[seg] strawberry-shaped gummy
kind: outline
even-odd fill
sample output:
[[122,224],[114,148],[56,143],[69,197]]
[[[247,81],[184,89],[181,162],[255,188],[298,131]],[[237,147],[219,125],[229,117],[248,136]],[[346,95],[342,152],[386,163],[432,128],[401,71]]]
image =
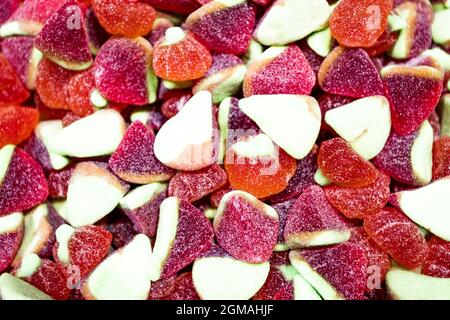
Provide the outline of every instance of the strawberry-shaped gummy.
[[0,217],[0,272],[2,272],[8,268],[14,259],[18,251],[22,241],[24,233],[24,223],[23,214],[19,212],[14,213]]
[[244,79],[244,95],[247,96],[261,94],[302,94],[309,95],[314,87],[316,80],[315,73],[299,47],[295,45],[285,47],[273,47],[268,49],[255,60],[249,67]]
[[428,242],[428,254],[423,265],[422,269],[422,273],[433,277],[450,278],[450,242],[441,239],[434,235]]
[[201,78],[208,70],[212,64],[212,57],[208,49],[189,34],[184,32],[181,28],[176,27],[167,29],[164,37],[158,41],[154,48],[153,63],[153,67],[156,75],[164,79],[174,81],[183,81]]
[[295,203],[295,199],[291,199],[289,200],[271,205],[276,211],[278,213],[279,219],[279,228],[277,241],[277,245],[275,248],[276,251],[281,251],[287,249],[287,246],[284,245],[285,240],[284,237],[284,232],[286,224],[287,217],[290,209],[293,205]]
[[7,107],[0,107],[0,148],[1,148],[8,144],[14,144],[16,145],[27,139],[31,134],[39,119],[39,113],[36,109],[32,108],[17,106],[11,106]]
[[44,26],[35,39],[34,43],[36,47],[50,59],[56,63],[68,69],[81,70],[88,68],[93,62],[88,43],[88,39],[85,27],[85,21],[83,13],[75,0],[68,0],[48,19]]
[[75,166],[70,166],[59,171],[51,171],[48,177],[49,197],[54,198],[64,198],[67,196],[68,184]]
[[223,187],[211,193],[210,197],[210,202],[213,207],[216,208],[218,207],[222,198],[225,194],[234,190],[229,184],[228,184]]
[[140,37],[132,39],[115,37],[110,39],[101,47],[96,58],[93,70],[96,85],[101,94],[107,99],[115,102],[127,104],[144,105],[155,101],[154,92],[156,84],[156,80],[151,70],[152,48],[148,41]]
[[14,69],[4,55],[0,53],[0,106],[5,105],[19,104],[28,99],[29,93],[22,83],[21,80]]
[[433,149],[433,179],[439,179],[450,175],[450,136],[444,136],[438,140],[434,142]]
[[372,47],[383,33],[386,29],[388,21],[388,17],[393,7],[393,0],[342,0],[333,11],[330,20],[330,28],[332,36],[342,45],[348,47]]
[[356,188],[333,185],[325,186],[324,191],[327,198],[334,207],[348,218],[353,219],[355,218],[362,219],[366,216],[379,211],[384,208],[388,201],[390,194],[390,177],[382,173],[378,173],[376,180],[372,184],[365,187]]
[[380,36],[374,45],[369,48],[365,48],[365,49],[369,55],[369,56],[373,57],[378,56],[390,50],[395,44],[398,38],[398,32],[394,32],[387,28],[385,32]]
[[145,35],[150,32],[151,29],[156,16],[156,13],[153,7],[141,1],[111,0],[93,0],[92,3],[93,8],[100,23],[108,32],[114,35],[126,36],[132,38]]
[[86,12],[86,27],[90,49],[93,54],[97,54],[97,53],[100,48],[108,39],[110,35],[106,31],[101,25],[94,11],[91,6]]
[[219,165],[215,164],[197,171],[185,172],[179,172],[170,180],[168,192],[169,196],[177,196],[178,198],[193,202],[200,199],[214,191],[224,186],[227,182],[227,174]]
[[443,85],[443,73],[435,67],[423,65],[416,66],[402,65],[384,67],[381,72],[386,89],[386,95],[390,103],[392,121],[392,125],[396,132],[401,135],[406,135],[414,131],[420,127],[424,120],[428,118],[438,104]]
[[386,208],[378,213],[367,216],[364,221],[364,228],[371,238],[394,259],[402,266],[412,269],[418,267],[424,262],[428,250],[426,241],[417,226],[400,211],[394,208]]
[[239,1],[235,1],[230,4],[226,4],[226,2],[217,1],[213,1],[203,6],[191,14],[186,21],[187,27],[199,41],[211,50],[216,52],[240,55],[246,52],[250,42],[255,23],[256,14],[254,8],[244,0]]
[[214,221],[214,229],[217,241],[227,252],[237,259],[251,263],[261,263],[269,259],[276,243],[279,227],[279,220],[277,212],[271,207],[263,203],[253,196],[245,192],[239,191],[232,191],[224,196],[221,201],[216,215]]
[[362,49],[356,49],[344,48],[339,46],[332,51],[323,62],[318,73],[318,80],[320,87],[326,92],[356,98],[361,98],[376,95],[384,95],[384,89],[382,80],[376,67],[366,51]]
[[318,159],[318,165],[324,175],[334,184],[345,187],[353,187],[355,188],[368,186],[375,182],[377,175],[377,170],[371,163],[363,158],[353,150],[348,143],[341,138],[335,138],[330,140],[323,142],[319,150]]
[[167,11],[183,15],[187,15],[199,8],[201,6],[197,0],[143,0],[141,1],[151,5],[155,8],[159,10]]
[[20,2],[18,1],[20,0],[5,0],[0,3],[0,25],[4,23],[14,12],[18,7]]
[[109,251],[112,239],[112,234],[101,227],[95,226],[87,226],[75,229],[67,225],[61,225],[56,231],[57,242],[53,249],[53,254],[54,258],[64,269],[68,275],[76,272],[82,280],[86,276],[105,258]]
[[174,175],[175,171],[161,163],[155,156],[154,151],[154,134],[148,127],[139,121],[134,121],[127,130],[120,144],[109,160],[109,167],[122,179],[129,182],[142,184],[160,181],[164,181],[169,179]]
[[77,115],[82,116],[86,116],[94,112],[95,110],[90,98],[92,93],[95,88],[95,80],[93,74],[92,69],[88,69],[72,77],[69,82],[67,88],[67,102],[70,107],[71,111]]
[[173,285],[173,289],[166,299],[169,300],[201,300],[197,293],[194,286],[192,278],[192,272],[187,272],[178,276],[175,280]]
[[21,149],[15,147],[10,144],[0,149],[1,166],[0,177],[0,216],[13,212],[19,212],[33,207],[42,202],[47,198],[48,192],[47,182],[42,169],[38,163],[29,155]]
[[68,95],[67,88],[71,78],[76,74],[76,72],[64,69],[45,57],[39,64],[36,82],[36,90],[40,97],[40,98],[45,105],[51,108],[58,109],[68,109],[70,108],[67,102]]
[[271,265],[269,273],[266,281],[264,285],[252,299],[255,300],[293,300],[294,288],[292,281],[287,280],[283,272],[284,270],[294,268],[291,266],[277,266]]
[[[366,286],[367,261],[366,252],[362,247],[356,244],[347,242],[342,244],[328,247],[291,251],[289,255],[290,260],[293,265],[308,282],[313,281],[319,285],[316,288],[319,294],[325,299],[338,299],[359,300],[363,299]],[[313,274],[309,271],[302,273],[306,266],[314,270]],[[320,286],[324,281],[328,283],[325,287]],[[321,275],[322,279],[316,277]],[[301,270],[296,266],[301,266]]]
[[296,161],[283,150],[279,148],[271,141],[269,137],[263,134],[246,137],[235,143],[228,150],[226,154],[225,165],[225,169],[228,175],[230,184],[234,189],[241,190],[248,192],[259,198],[263,198],[283,191],[287,186],[289,181],[295,174],[297,167]]

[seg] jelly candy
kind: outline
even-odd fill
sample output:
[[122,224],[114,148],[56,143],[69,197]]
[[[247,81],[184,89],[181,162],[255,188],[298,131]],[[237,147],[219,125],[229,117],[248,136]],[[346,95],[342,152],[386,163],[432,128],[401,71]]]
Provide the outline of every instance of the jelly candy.
[[108,39],[110,35],[106,31],[101,25],[93,9],[89,8],[86,12],[86,31],[88,36],[89,46],[92,53],[96,55],[101,47]]
[[446,278],[450,278],[450,259],[448,254],[450,247],[450,242],[441,239],[434,235],[428,242],[428,254],[423,265],[422,269],[422,273],[433,277]]
[[7,21],[8,19],[15,11],[19,6],[19,0],[4,0],[0,5],[0,25]]
[[95,110],[90,98],[92,92],[95,88],[95,80],[93,74],[92,69],[89,69],[72,77],[69,82],[67,86],[67,102],[69,105],[72,112],[79,116],[85,116],[90,114],[94,112]]
[[31,134],[39,119],[39,113],[36,109],[32,108],[17,106],[11,106],[7,107],[0,107],[0,148],[1,148],[8,144],[14,144],[16,145],[27,139]]
[[183,15],[189,14],[199,8],[200,4],[195,0],[142,0],[142,1],[150,4],[155,8],[159,10],[167,11]]
[[433,178],[434,180],[442,178],[450,175],[450,137],[444,136],[438,140],[434,142],[433,149]]
[[24,230],[24,224],[23,213],[16,212],[11,214],[0,217],[0,272],[2,272],[8,268],[12,262],[15,256],[18,251],[23,238]]
[[19,104],[23,102],[28,99],[29,93],[22,83],[20,79],[11,65],[4,55],[0,53],[0,106],[5,105]]

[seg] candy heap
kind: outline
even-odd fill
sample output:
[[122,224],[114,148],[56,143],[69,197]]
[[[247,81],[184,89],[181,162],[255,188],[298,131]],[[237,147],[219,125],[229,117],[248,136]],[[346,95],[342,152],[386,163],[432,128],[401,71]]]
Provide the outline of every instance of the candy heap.
[[1,0],[0,9],[0,299],[145,299],[244,299],[267,300],[374,299],[450,299],[450,1],[438,0],[151,0]]

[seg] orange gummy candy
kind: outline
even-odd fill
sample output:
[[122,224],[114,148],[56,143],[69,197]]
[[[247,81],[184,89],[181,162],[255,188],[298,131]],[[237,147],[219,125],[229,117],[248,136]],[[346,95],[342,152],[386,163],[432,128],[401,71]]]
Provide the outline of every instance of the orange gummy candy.
[[[174,81],[183,81],[192,80],[200,78],[205,74],[212,64],[212,57],[208,49],[190,35],[179,28],[170,28],[166,31],[166,35],[156,43],[153,56],[153,66],[155,74],[161,78]],[[174,42],[173,38],[177,38]]]
[[371,47],[375,45],[378,39],[386,30],[388,21],[388,17],[393,8],[393,0],[341,0],[334,10],[330,19],[330,28],[332,35],[341,45],[349,47]]
[[100,23],[105,29],[105,30],[114,35],[120,35],[132,38],[139,36],[143,36],[147,34],[151,31],[156,15],[156,11],[149,5],[140,1],[112,0],[93,0],[92,3],[94,11]]
[[377,179],[378,172],[372,163],[364,159],[358,154],[341,138],[335,138],[324,142],[321,145],[318,156],[318,165],[324,175],[333,183],[340,186],[357,188],[361,187],[365,187],[373,183]]
[[0,107],[0,148],[8,144],[14,144],[16,145],[22,142],[28,138],[37,124],[39,119],[39,112],[33,108],[18,106],[10,106],[8,107]]
[[77,115],[81,116],[85,116],[90,114],[94,112],[94,109],[91,103],[90,98],[91,93],[95,88],[95,82],[93,74],[91,68],[81,73],[72,77],[67,87],[68,95],[67,101],[70,107],[71,111]]

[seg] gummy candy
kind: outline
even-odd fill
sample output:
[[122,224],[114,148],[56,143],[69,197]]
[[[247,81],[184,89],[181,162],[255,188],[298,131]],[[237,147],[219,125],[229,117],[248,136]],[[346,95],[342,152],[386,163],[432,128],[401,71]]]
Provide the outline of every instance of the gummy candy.
[[36,72],[34,63],[38,62],[40,55],[35,53],[33,48],[34,38],[21,36],[19,37],[11,37],[4,39],[1,43],[1,47],[3,54],[10,63],[20,78],[22,83],[26,85],[28,89],[34,89]]
[[165,32],[168,28],[174,27],[174,25],[170,19],[162,17],[157,17],[153,24],[151,32],[144,37],[151,43],[152,47],[153,46],[164,36]]
[[0,25],[4,23],[15,11],[18,8],[19,4],[19,0],[5,0],[0,3]]
[[279,227],[278,214],[274,209],[260,201],[250,194],[240,191],[232,191],[224,196],[221,201],[214,222],[215,235],[218,242],[227,252],[237,259],[251,263],[261,263],[269,259],[276,243]]
[[102,45],[109,39],[109,35],[106,31],[101,25],[93,9],[89,8],[86,12],[86,31],[88,36],[89,44],[90,49],[93,54],[97,54]]
[[28,99],[29,95],[28,91],[23,85],[20,79],[11,65],[4,55],[0,53],[0,106],[5,105],[19,104],[23,102]]
[[318,165],[323,173],[331,182],[344,187],[351,187],[356,188],[361,187],[365,187],[373,183],[377,177],[377,171],[374,166],[351,149],[351,148],[342,138],[335,138],[330,140],[323,142],[319,150],[318,159]]
[[341,0],[333,11],[330,20],[330,29],[333,37],[342,45],[348,47],[372,47],[380,37],[386,29],[388,21],[388,17],[393,7],[393,0]]
[[207,48],[190,35],[177,27],[167,29],[164,37],[157,42],[154,49],[153,60],[153,67],[156,75],[164,79],[174,81],[183,81],[201,78],[205,74],[212,64],[212,58]]
[[285,249],[284,245],[283,247],[285,241],[284,236],[284,232],[286,224],[287,217],[290,209],[294,204],[296,199],[291,199],[286,201],[273,204],[271,206],[275,209],[278,214],[279,218],[279,228],[277,240],[277,247],[274,249],[276,250],[280,248]]
[[450,243],[437,237],[438,236],[433,236],[428,242],[428,254],[423,265],[422,269],[422,273],[433,277],[446,278],[450,278],[450,256],[449,258]]
[[197,10],[187,17],[186,22],[187,27],[198,40],[211,50],[216,52],[233,54],[238,55],[244,54],[249,45],[252,34],[254,28],[256,15],[253,7],[245,1],[241,1],[228,4],[218,1],[213,1]]
[[[263,198],[283,191],[287,186],[289,181],[295,174],[297,167],[296,160],[281,149],[276,150],[273,142],[264,135],[257,135],[259,136],[247,137],[236,143],[227,151],[225,163],[225,169],[228,175],[231,186],[235,189],[242,190],[250,193],[259,198]],[[259,155],[257,153],[264,150],[250,150],[255,148],[260,149],[264,148],[263,144],[266,144],[266,140],[270,153]],[[250,154],[252,151],[256,154]],[[259,142],[262,145],[258,146]]]
[[258,57],[256,61],[251,63],[244,79],[243,91],[245,96],[260,94],[301,94],[309,95],[314,87],[316,80],[315,73],[299,47],[295,45],[287,47],[274,47],[270,48]]
[[341,47],[336,47],[327,57],[321,65],[318,75],[318,82],[320,86],[325,92],[356,98],[361,98],[376,95],[384,95],[384,87],[377,69],[367,53],[362,49],[349,49]]
[[189,14],[201,6],[199,4],[196,0],[141,0],[144,2],[148,3],[153,6],[157,9],[172,12],[179,14],[185,15]]
[[72,112],[79,116],[85,116],[90,114],[94,112],[95,110],[91,102],[90,97],[92,92],[95,88],[95,80],[93,74],[92,69],[89,69],[72,77],[69,82],[67,86],[67,102]]
[[332,205],[348,218],[353,219],[355,218],[362,219],[366,216],[377,212],[384,208],[388,201],[390,194],[390,177],[382,173],[379,173],[374,183],[365,187],[356,188],[331,185],[324,188],[325,195]]
[[223,186],[227,183],[227,174],[219,165],[215,164],[208,167],[197,171],[189,172],[179,172],[170,180],[168,192],[169,196],[177,196],[178,198],[193,202],[198,200]]
[[121,0],[93,0],[92,3],[93,9],[101,25],[110,33],[114,35],[127,36],[125,37],[133,38],[139,36],[143,36],[150,32],[154,19],[155,21],[156,14],[155,9],[142,1],[133,2]]
[[252,299],[255,300],[293,300],[293,295],[294,289],[292,281],[287,281],[279,267],[271,266],[267,279],[264,285]]
[[378,213],[367,216],[364,221],[364,229],[372,239],[401,265],[407,268],[413,269],[421,265],[425,260],[427,253],[427,244],[418,227],[411,221],[400,211],[394,208],[386,208]]
[[434,142],[433,149],[433,179],[436,180],[450,175],[450,136],[444,136],[438,140]]
[[[8,268],[12,262],[18,251],[21,244],[24,232],[24,223],[22,214],[17,212],[6,216],[0,217],[0,225],[2,226],[0,230],[0,272],[2,272]],[[6,228],[2,227],[6,224]]]
[[27,139],[31,134],[39,119],[39,113],[36,109],[32,108],[16,106],[11,106],[7,107],[0,107],[0,148],[1,148],[8,144],[14,144],[16,145]]
[[201,300],[197,293],[194,286],[192,278],[192,272],[187,272],[180,275],[175,279],[174,283],[174,287],[172,291],[167,298],[167,300]]

